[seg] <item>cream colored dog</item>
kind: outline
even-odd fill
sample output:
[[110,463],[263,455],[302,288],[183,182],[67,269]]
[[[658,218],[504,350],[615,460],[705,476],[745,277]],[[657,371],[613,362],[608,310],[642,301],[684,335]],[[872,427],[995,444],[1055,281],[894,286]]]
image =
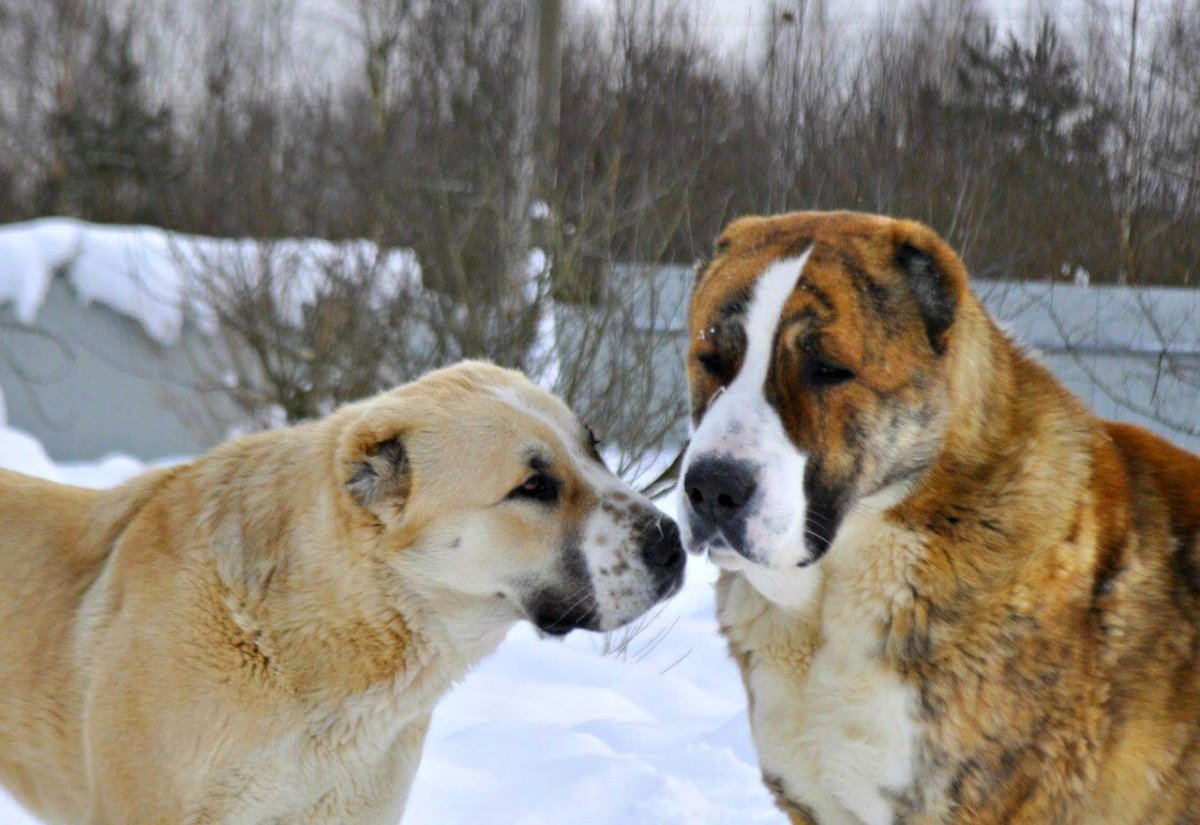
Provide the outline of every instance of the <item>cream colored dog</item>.
[[239,438],[188,464],[147,473],[112,491],[87,491],[0,471],[0,780],[35,814],[60,823],[395,823],[402,811],[435,701],[523,617],[555,635],[577,628],[608,630],[634,619],[680,586],[684,560],[675,526],[604,468],[587,431],[564,405],[512,371],[468,362],[343,409],[321,422]]

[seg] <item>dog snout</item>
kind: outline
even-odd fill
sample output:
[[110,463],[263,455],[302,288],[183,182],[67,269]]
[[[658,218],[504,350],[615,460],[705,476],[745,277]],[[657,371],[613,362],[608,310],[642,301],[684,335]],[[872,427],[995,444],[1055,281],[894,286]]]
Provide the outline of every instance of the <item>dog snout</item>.
[[654,593],[657,600],[668,597],[681,588],[686,559],[679,530],[674,520],[664,516],[658,516],[646,527],[642,547],[642,560],[654,583]]
[[679,531],[675,522],[668,517],[659,517],[648,530],[642,554],[647,567],[654,569],[672,569],[682,566],[684,555]]
[[684,485],[690,511],[703,523],[722,532],[729,541],[734,542],[743,531],[747,506],[753,497],[757,487],[756,477],[750,466],[746,462],[725,458],[703,458],[692,465],[685,474]]

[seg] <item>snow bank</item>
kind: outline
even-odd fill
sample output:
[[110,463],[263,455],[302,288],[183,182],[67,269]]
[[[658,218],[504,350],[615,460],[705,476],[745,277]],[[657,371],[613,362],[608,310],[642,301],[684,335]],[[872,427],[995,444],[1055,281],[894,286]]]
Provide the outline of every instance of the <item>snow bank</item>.
[[[147,466],[137,459],[123,454],[112,454],[102,458],[95,462],[79,463],[65,463],[58,465],[58,473],[63,483],[97,489],[110,487],[121,483],[146,470]],[[162,463],[177,463],[171,461]]]
[[[600,825],[667,825],[785,823],[761,783],[748,730],[741,681],[717,631],[711,586],[717,571],[705,562],[692,557],[684,590],[658,611],[621,654],[602,655],[600,636],[575,632],[563,642],[539,638],[529,625],[517,626],[497,652],[438,704],[404,821],[405,825],[450,825],[468,822],[556,825],[569,821]],[[97,487],[115,485],[143,468],[136,460],[115,456],[94,464],[55,466],[33,438],[0,426],[0,465],[68,483]],[[0,789],[0,824],[37,825],[35,821]]]
[[125,227],[87,226],[82,232],[79,255],[68,265],[67,276],[81,302],[102,304],[125,316],[136,319],[151,338],[165,344],[177,343],[182,330],[186,305],[185,291],[188,279],[174,253],[171,236],[165,231],[149,227]]
[[64,480],[62,473],[49,457],[36,439],[20,431],[0,426],[0,469],[14,470],[50,480],[60,482]]
[[0,260],[5,264],[0,269],[0,304],[12,303],[18,320],[27,324],[32,323],[44,299],[53,275],[77,256],[82,237],[82,223],[68,219],[51,218],[0,226]]
[[712,606],[715,569],[703,561],[689,559],[688,584],[633,641],[624,659],[599,655],[597,637],[576,633],[562,643],[541,639],[527,625],[516,628],[499,650],[438,706],[406,816],[406,823],[502,822],[523,825],[555,825],[566,822],[662,825],[785,822],[763,789],[748,730],[742,684],[719,636]]
[[[114,486],[121,483],[146,469],[146,465],[135,458],[120,454],[109,455],[96,462],[55,464],[36,439],[22,431],[4,426],[0,422],[0,469],[12,470],[56,482],[97,489]],[[7,819],[0,815],[0,823],[7,823]]]
[[180,234],[145,226],[104,226],[63,218],[50,218],[0,227],[0,304],[11,303],[20,322],[33,324],[54,275],[63,273],[83,303],[98,303],[138,321],[150,338],[167,345],[178,341],[186,319],[211,332],[212,320],[196,278],[199,273],[220,270],[223,280],[253,278],[268,270],[276,274],[271,283],[276,304],[286,319],[298,324],[305,306],[311,304],[331,269],[370,266],[378,269],[381,300],[396,294],[396,290],[420,286],[420,270],[412,250],[382,250],[366,240],[336,243],[318,239],[285,239],[273,241],[207,238]]

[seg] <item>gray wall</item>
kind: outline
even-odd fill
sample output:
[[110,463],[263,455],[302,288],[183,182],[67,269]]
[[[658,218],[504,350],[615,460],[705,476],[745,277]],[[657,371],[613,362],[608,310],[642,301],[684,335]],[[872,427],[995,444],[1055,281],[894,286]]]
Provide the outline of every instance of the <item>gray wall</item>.
[[1076,394],[1101,417],[1140,424],[1187,449],[1200,454],[1200,291],[1168,288],[1131,288],[1034,283],[978,282],[975,288],[990,311]]
[[187,357],[187,340],[197,333],[185,331],[183,346],[163,348],[147,337],[136,322],[99,305],[82,306],[62,277],[55,277],[33,330],[18,325],[8,308],[0,309],[0,383],[8,410],[8,423],[37,437],[54,460],[67,461],[93,459],[116,451],[144,459],[193,454],[215,443],[222,435],[202,411],[204,396],[190,387],[196,374]]
[[[137,323],[100,306],[81,306],[62,278],[55,278],[36,325],[48,338],[19,326],[8,309],[0,309],[0,384],[7,402],[9,423],[36,436],[55,460],[85,460],[120,451],[144,459],[193,454],[219,441],[236,415],[218,399],[194,386],[201,382],[187,354],[205,349],[191,344],[199,333],[188,329],[180,345],[164,349],[145,335]],[[1200,452],[1200,349],[1200,292],[1177,290],[1126,290],[980,282],[975,286],[991,310],[1075,392],[1104,417],[1142,423],[1192,451]],[[613,345],[655,362],[656,392],[682,393],[686,303],[693,279],[691,268],[667,267],[654,276],[623,271],[631,290],[644,289],[651,278],[654,288],[636,302],[640,311]],[[1196,430],[1188,436],[1130,407],[1129,402]],[[1163,368],[1165,352],[1191,376],[1182,378]],[[570,338],[572,321],[563,317],[560,335]],[[641,410],[622,410],[635,418]],[[1150,315],[1163,323],[1148,325]],[[22,380],[18,368],[34,380]]]

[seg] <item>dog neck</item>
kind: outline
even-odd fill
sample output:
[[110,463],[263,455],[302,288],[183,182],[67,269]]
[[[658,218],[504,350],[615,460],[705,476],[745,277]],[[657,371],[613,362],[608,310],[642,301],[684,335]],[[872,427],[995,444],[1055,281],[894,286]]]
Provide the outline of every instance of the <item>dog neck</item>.
[[[964,322],[974,327],[951,357],[952,422],[941,454],[914,490],[894,512],[902,522],[925,526],[938,521],[962,522],[963,514],[954,514],[962,501],[993,502],[981,524],[985,529],[1007,536],[1005,546],[1017,554],[1032,536],[1051,537],[1069,532],[1068,515],[1084,491],[1091,471],[1099,427],[1093,416],[1040,364],[1002,332],[973,299]],[[1048,457],[1038,461],[1029,460],[1030,455]]]
[[[359,533],[347,530],[336,492],[274,466],[283,451],[276,449],[248,463],[244,448],[237,463],[222,460],[221,454],[196,471],[220,474],[218,489],[240,488],[240,496],[220,496],[204,505],[200,519],[212,538],[212,562],[229,620],[230,642],[254,654],[269,685],[312,704],[332,706],[366,695],[402,697],[407,710],[427,709],[449,685],[495,648],[517,618],[488,600],[457,598],[416,588],[361,543]],[[270,498],[271,510],[254,511],[254,487],[263,483],[287,486]],[[295,450],[320,449],[297,437]],[[277,512],[282,501],[289,512]]]
[[[492,601],[424,591],[413,586],[391,568],[364,556],[353,558],[353,548],[338,548],[332,552],[352,557],[335,571],[315,564],[302,571],[297,564],[277,575],[279,585],[265,600],[266,634],[278,642],[292,689],[325,703],[337,703],[362,695],[392,696],[409,711],[429,710],[442,693],[493,650],[516,621],[503,606]],[[328,556],[328,547],[295,548],[298,557],[311,559],[312,551]]]
[[908,488],[889,488],[853,507],[820,565],[824,580],[822,599],[849,592],[879,626],[893,627],[896,598],[904,602],[938,564],[950,564],[958,554],[970,552],[955,586],[978,597],[1005,585],[1024,566],[1071,533],[1073,506],[1085,496],[1098,440],[1096,420],[1042,366],[1033,362],[973,301],[965,306],[956,343],[949,352],[951,413],[946,439],[934,463]]

